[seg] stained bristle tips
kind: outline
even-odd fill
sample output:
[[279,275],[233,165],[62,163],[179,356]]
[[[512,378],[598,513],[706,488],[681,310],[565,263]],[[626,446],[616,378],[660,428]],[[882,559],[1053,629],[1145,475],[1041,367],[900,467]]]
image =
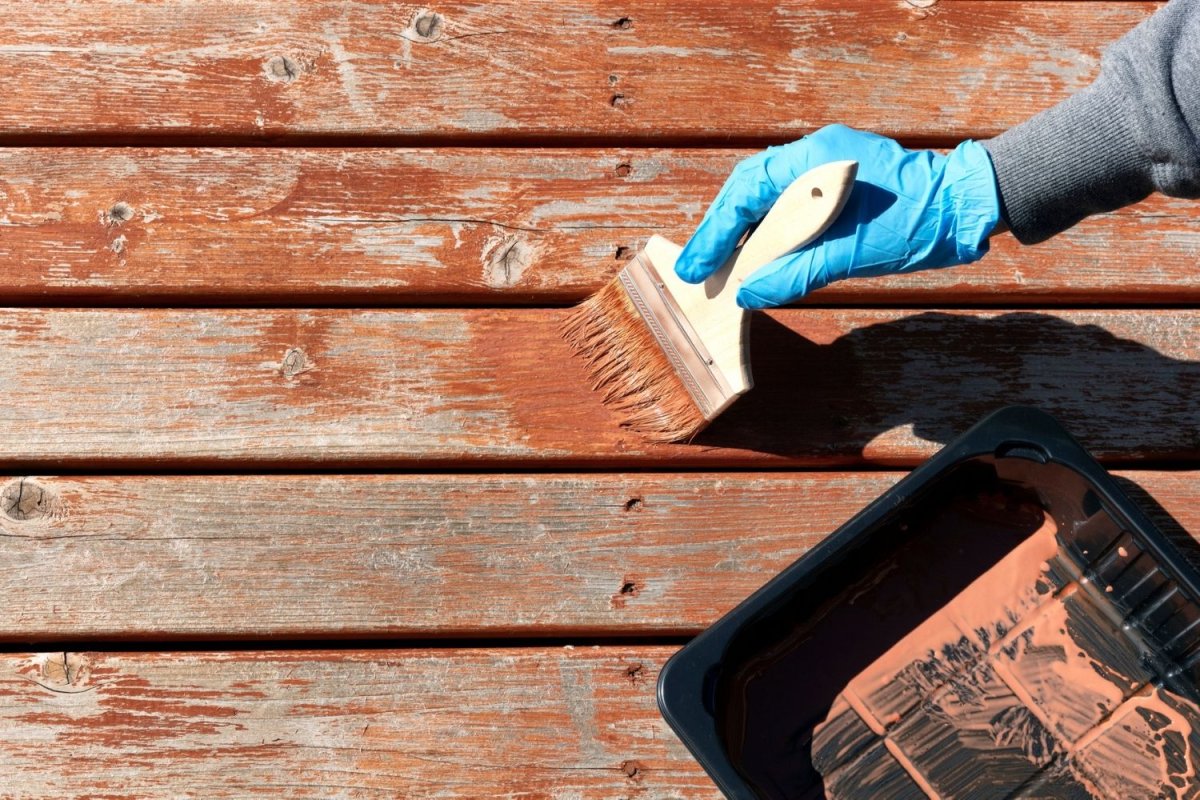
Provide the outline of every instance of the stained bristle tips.
[[623,425],[659,443],[688,440],[701,430],[708,422],[619,281],[614,280],[571,312],[563,325],[562,333],[569,345],[587,364],[592,380],[592,388],[602,393],[603,402],[617,413]]

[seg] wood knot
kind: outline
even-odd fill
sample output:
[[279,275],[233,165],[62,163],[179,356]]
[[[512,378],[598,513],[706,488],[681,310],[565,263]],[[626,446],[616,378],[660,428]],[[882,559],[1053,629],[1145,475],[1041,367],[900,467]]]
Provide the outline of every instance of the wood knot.
[[534,254],[532,246],[522,237],[511,234],[503,237],[492,237],[485,243],[482,254],[483,276],[484,283],[491,288],[511,288],[518,283],[532,262]]
[[633,20],[628,17],[622,17],[609,24],[612,28],[620,30],[627,30],[633,28]]
[[444,18],[439,14],[428,9],[421,9],[413,17],[410,23],[409,29],[411,37],[419,41],[428,42],[436,41],[441,37],[444,27]]
[[627,760],[622,763],[620,768],[627,778],[634,781],[639,781],[643,778],[644,768],[637,760]]
[[280,55],[271,58],[264,63],[264,72],[268,80],[274,82],[289,84],[296,80],[302,71],[300,65],[289,57]]
[[36,682],[44,688],[59,693],[75,693],[88,691],[95,687],[88,686],[91,668],[90,662],[83,654],[70,652],[53,652],[39,655],[39,673]]
[[644,499],[638,495],[627,500],[623,505],[625,512],[639,512],[643,509],[644,503]]
[[630,175],[632,171],[632,164],[624,162],[617,165],[615,169],[615,174],[619,177],[626,177]]
[[283,376],[288,379],[294,378],[300,374],[314,368],[303,349],[294,347],[287,350],[284,355],[280,367],[280,371]]
[[57,496],[52,492],[38,483],[26,478],[21,478],[8,483],[0,493],[0,512],[10,520],[22,522],[38,520],[54,516],[58,507]]
[[625,674],[627,678],[631,683],[638,684],[644,682],[646,678],[644,666],[639,663],[627,666],[625,670]]
[[135,210],[131,205],[123,201],[118,201],[108,209],[100,212],[101,223],[107,227],[118,226],[130,221],[135,216]]
[[623,245],[618,245],[615,250],[614,259],[618,261],[626,261],[633,257],[635,251],[631,247]]

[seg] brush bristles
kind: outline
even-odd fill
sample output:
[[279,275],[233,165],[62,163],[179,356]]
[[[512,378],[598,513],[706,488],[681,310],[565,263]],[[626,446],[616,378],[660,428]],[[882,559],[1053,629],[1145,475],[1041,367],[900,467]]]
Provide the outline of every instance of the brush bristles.
[[586,361],[592,378],[592,388],[602,393],[603,402],[621,416],[621,424],[657,442],[673,442],[690,439],[704,427],[708,422],[620,282],[614,280],[570,313],[562,328],[563,336],[574,351]]

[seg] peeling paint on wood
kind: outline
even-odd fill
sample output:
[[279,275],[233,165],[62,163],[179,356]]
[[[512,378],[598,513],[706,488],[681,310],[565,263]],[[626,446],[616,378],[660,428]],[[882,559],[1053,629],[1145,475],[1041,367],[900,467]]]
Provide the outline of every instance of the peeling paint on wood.
[[630,475],[202,476],[12,479],[57,497],[72,513],[52,519],[0,517],[0,561],[13,579],[0,590],[10,611],[0,622],[0,640],[160,637],[221,637],[563,635],[686,634],[700,631],[889,487],[899,473],[788,475],[775,473]]
[[[193,305],[214,301],[289,303],[323,302],[516,304],[576,302],[604,285],[652,233],[683,243],[736,161],[749,150],[186,149],[8,149],[0,149],[0,293],[14,301],[173,301]],[[1022,248],[1010,237],[997,238],[988,257],[974,265],[889,278],[838,282],[814,295],[813,302],[847,304],[897,303],[1132,302],[1179,304],[1200,301],[1200,210],[1194,202],[1157,198],[1125,210],[1090,220],[1037,248]]]
[[[975,2],[720,4],[637,2],[616,12],[598,2],[479,4],[191,2],[169,5],[92,0],[51,18],[27,3],[0,14],[0,70],[21,77],[0,100],[0,143],[321,144],[311,148],[0,148],[0,295],[33,308],[0,310],[0,550],[7,606],[2,642],[343,638],[687,635],[702,629],[898,479],[901,472],[499,473],[488,469],[912,465],[996,406],[1019,402],[1046,407],[1105,459],[1196,461],[1200,446],[1195,310],[1023,312],[793,310],[758,316],[752,335],[759,388],[691,446],[653,447],[617,428],[556,333],[563,311],[479,306],[573,303],[597,289],[655,232],[683,242],[743,149],[641,149],[641,145],[781,142],[838,121],[926,144],[987,137],[1090,82],[1102,47],[1152,12],[1155,3]],[[670,648],[633,646],[81,653],[43,645],[0,669],[4,797],[535,797],[550,800],[714,800],[719,794],[657,714],[653,688]],[[812,301],[831,304],[1200,304],[1200,211],[1187,202],[1159,199],[1084,223],[1036,250],[1000,238],[980,265],[829,286]],[[1131,472],[1165,523],[1200,531],[1194,472]],[[45,476],[47,469],[291,468],[324,474]],[[322,305],[470,305],[472,310],[304,310]],[[587,144],[588,148],[443,148],[443,144]],[[62,310],[106,303],[183,306],[177,310]],[[228,303],[300,307],[281,310],[193,310]],[[335,474],[368,467],[415,469],[403,475]]]
[[[511,796],[588,800],[633,796],[647,800],[717,800],[720,794],[659,717],[655,702],[656,673],[673,650],[661,647],[564,648],[533,647],[516,649],[146,653],[8,654],[0,674],[0,717],[7,733],[0,758],[6,796],[40,798],[181,796],[326,798],[375,796],[469,798]],[[44,667],[64,657],[87,673],[72,672],[72,682],[86,682],[86,691],[61,691]],[[628,664],[637,662],[647,679],[630,681]]]
[[[554,465],[796,465],[915,464],[995,408],[1016,403],[1038,406],[1057,416],[1087,446],[1104,459],[1194,461],[1200,446],[1200,362],[1193,361],[1200,311],[1020,311],[788,310],[756,315],[750,334],[757,388],[690,444],[655,446],[624,430],[589,388],[586,375],[559,335],[562,310],[8,310],[0,312],[0,400],[7,412],[0,422],[0,457],[21,470],[97,465],[181,466],[238,464],[375,466]],[[300,362],[316,367],[286,374]]]
[[[0,560],[10,578],[0,589],[8,613],[0,621],[0,641],[133,638],[475,636],[693,634],[702,630],[890,487],[902,472],[771,473],[329,476],[26,477],[7,481],[52,495],[69,512],[52,517],[0,515]],[[1200,531],[1196,472],[1123,472],[1166,511],[1139,496],[1142,505],[1162,516],[1164,527]]]
[[722,119],[720,135],[774,139],[797,136],[825,123],[847,121],[891,135],[959,137],[992,135],[1087,84],[1097,69],[1100,49],[1152,12],[1153,3],[1069,3],[943,2],[931,8],[825,0],[776,5],[638,2],[621,7],[628,26],[613,27],[614,14],[602,3],[535,0],[518,4],[441,3],[434,8],[373,2],[273,3],[256,0],[196,0],[185,6],[108,1],[77,4],[70,14],[48,18],[32,5],[12,5],[0,22],[0,71],[23,77],[0,102],[0,134],[213,135],[244,137],[315,135],[474,138],[552,136],[710,137],[714,116]]

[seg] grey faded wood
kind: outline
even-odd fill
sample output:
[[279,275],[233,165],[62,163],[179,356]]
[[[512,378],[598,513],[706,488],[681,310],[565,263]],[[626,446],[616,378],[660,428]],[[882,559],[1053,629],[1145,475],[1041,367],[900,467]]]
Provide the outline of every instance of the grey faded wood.
[[[735,163],[753,150],[612,148],[512,149],[170,148],[0,148],[0,260],[0,296],[23,303],[212,304],[423,304],[510,305],[575,303],[600,288],[653,233],[683,243]],[[869,304],[1151,302],[1178,304],[1200,299],[1200,208],[1192,201],[1158,198],[1087,221],[1038,248],[1020,247],[1012,237],[997,237],[986,260],[953,269],[836,283],[811,296],[810,304]]]
[[30,310],[0,311],[0,407],[0,458],[16,470],[46,472],[62,468],[271,467],[538,467],[661,465],[760,466],[913,465],[1000,405],[1034,404],[1056,415],[1083,443],[1107,460],[1195,460],[1200,441],[1200,366],[1194,361],[1199,313],[1193,310],[1020,311],[790,310],[755,315],[750,338],[757,387],[690,444],[653,445],[624,430],[588,387],[586,372],[558,335],[564,312],[557,310]]
[[[0,481],[0,560],[9,579],[0,584],[0,600],[9,610],[0,620],[0,641],[61,640],[377,637],[693,634],[703,629],[883,492],[904,474],[896,472],[537,474],[14,477]],[[1164,525],[1200,532],[1197,473],[1136,471],[1121,474]]]
[[220,637],[585,635],[698,632],[897,480],[897,473],[757,474],[576,475],[31,477],[9,479],[0,490],[0,560],[14,580],[8,584],[10,611],[0,622],[0,637],[12,640],[151,637]]
[[189,652],[181,653],[10,653],[0,657],[0,720],[6,732],[0,758],[6,798],[204,798],[523,797],[599,800],[629,796],[657,800],[717,800],[721,795],[666,727],[655,706],[655,681],[671,647],[559,648],[466,649]]
[[1097,70],[1100,49],[1149,15],[1154,3],[1081,4],[1068,2],[915,2],[874,4],[829,0],[790,3],[631,2],[619,8],[594,0],[480,5],[446,0],[435,7],[385,2],[268,3],[264,0],[195,0],[185,5],[94,0],[73,6],[72,13],[47,18],[35,4],[12,4],[0,20],[0,40],[15,43],[0,54],[0,71],[21,77],[0,102],[0,135],[20,141],[45,141],[68,134],[122,142],[138,136],[194,141],[200,137],[239,141],[368,137],[421,142],[572,139],[707,140],[793,138],[827,122],[847,122],[892,135],[956,139],[992,135],[1089,83]]

